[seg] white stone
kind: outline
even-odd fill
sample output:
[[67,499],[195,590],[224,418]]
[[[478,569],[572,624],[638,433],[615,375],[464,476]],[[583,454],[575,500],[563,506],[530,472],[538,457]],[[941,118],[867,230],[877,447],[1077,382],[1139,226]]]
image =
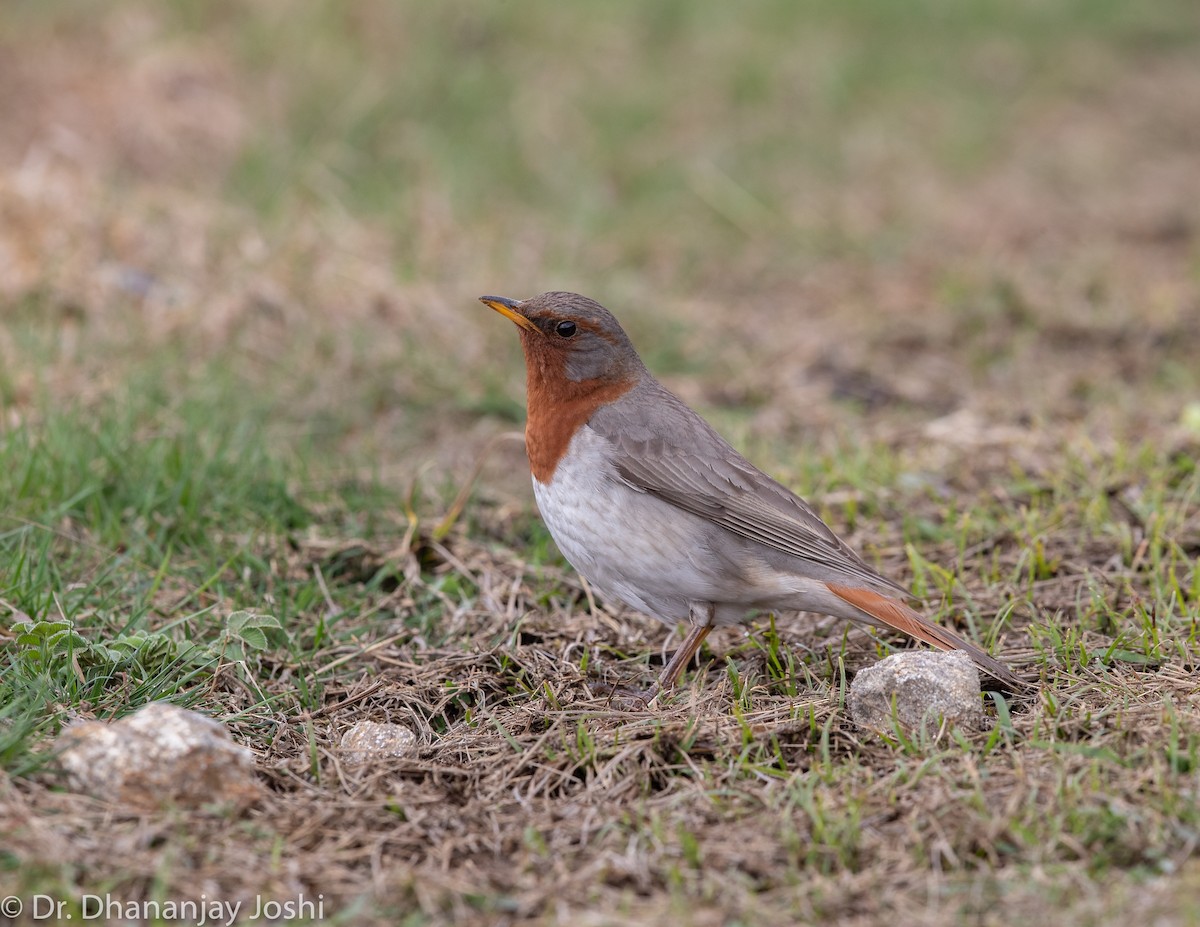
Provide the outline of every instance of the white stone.
[[886,733],[894,732],[896,722],[908,734],[918,734],[923,728],[927,735],[936,734],[943,723],[968,731],[980,730],[984,720],[979,673],[969,656],[961,651],[940,652],[926,650],[897,653],[859,672],[852,681],[849,694],[849,708],[852,719],[862,726]]
[[156,701],[115,722],[86,721],[66,728],[57,738],[58,760],[74,789],[141,811],[172,804],[189,807],[210,805],[244,807],[259,799],[262,789],[255,775],[253,753],[232,741],[223,725],[207,716],[166,703]]
[[412,730],[400,724],[360,721],[347,730],[339,742],[339,752],[345,762],[353,764],[365,764],[376,760],[408,755],[416,745],[417,739]]

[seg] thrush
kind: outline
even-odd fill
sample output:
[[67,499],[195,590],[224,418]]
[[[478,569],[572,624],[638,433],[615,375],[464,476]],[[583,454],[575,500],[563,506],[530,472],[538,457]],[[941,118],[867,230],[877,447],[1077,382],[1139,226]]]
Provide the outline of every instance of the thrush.
[[527,371],[526,444],[537,508],[562,554],[597,590],[667,624],[690,622],[691,629],[650,692],[671,688],[713,628],[741,623],[757,612],[808,612],[896,630],[941,650],[963,649],[983,671],[1014,691],[1027,685],[982,648],[927,620],[905,602],[910,593],[872,568],[825,524],[808,503],[750,463],[697,414],[650,373],[615,317],[597,302],[571,292],[550,292],[522,301],[486,295],[479,300],[518,325]]

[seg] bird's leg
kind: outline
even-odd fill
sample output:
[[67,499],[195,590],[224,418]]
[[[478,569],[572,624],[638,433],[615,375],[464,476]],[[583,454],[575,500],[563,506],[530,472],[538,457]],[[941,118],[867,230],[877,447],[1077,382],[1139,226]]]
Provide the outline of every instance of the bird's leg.
[[703,642],[713,628],[714,607],[712,603],[691,604],[689,617],[692,623],[692,628],[663,671],[652,690],[653,694],[674,687],[679,677],[695,655]]
[[653,708],[657,698],[663,691],[672,688],[714,626],[713,621],[715,606],[710,603],[693,604],[689,608],[689,616],[692,626],[687,636],[653,685],[644,692],[632,692],[614,689],[609,698],[610,702],[627,709],[634,708],[641,710]]
[[677,651],[662,672],[656,685],[659,690],[674,688],[679,677],[695,655],[704,640],[713,628],[709,625],[694,625],[691,630]]

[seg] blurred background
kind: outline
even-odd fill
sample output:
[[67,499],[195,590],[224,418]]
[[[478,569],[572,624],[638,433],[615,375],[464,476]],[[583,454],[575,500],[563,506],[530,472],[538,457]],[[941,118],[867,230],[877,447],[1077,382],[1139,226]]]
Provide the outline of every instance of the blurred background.
[[[588,293],[618,313],[653,369],[777,473],[808,486],[797,447],[903,445],[986,463],[979,449],[1004,446],[997,463],[1069,436],[1101,442],[1196,427],[1200,194],[1200,10],[1189,0],[1064,0],[801,3],[613,2],[597,7],[548,3],[291,2],[5,0],[0,15],[0,406],[12,424],[54,405],[120,401],[160,411],[187,400],[269,429],[276,451],[305,459],[315,481],[360,466],[402,484],[412,467],[432,461],[461,476],[488,435],[520,426],[522,369],[514,332],[473,300],[483,292],[523,297],[557,287]],[[520,491],[519,445],[511,445],[485,479]]]

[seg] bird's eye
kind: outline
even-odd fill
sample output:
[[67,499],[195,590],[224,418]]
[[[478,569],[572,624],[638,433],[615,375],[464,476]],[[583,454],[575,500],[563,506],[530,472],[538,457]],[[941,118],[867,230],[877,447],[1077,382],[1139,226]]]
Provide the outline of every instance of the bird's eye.
[[566,338],[572,337],[577,332],[577,326],[575,322],[568,320],[564,320],[559,322],[555,325],[554,330],[559,336]]

